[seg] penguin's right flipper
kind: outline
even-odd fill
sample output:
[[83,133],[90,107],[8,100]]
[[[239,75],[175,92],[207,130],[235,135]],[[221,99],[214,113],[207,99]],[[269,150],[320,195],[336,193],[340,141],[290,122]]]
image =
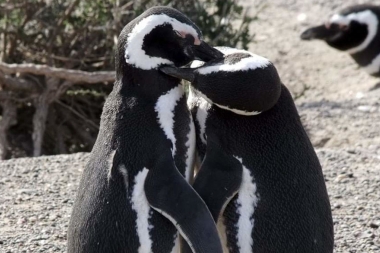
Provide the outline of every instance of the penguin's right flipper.
[[146,196],[150,206],[170,220],[176,227],[189,245],[194,253],[222,253],[222,247],[215,223],[206,205],[192,187],[188,184],[183,176],[178,171],[170,154],[162,155],[159,161],[150,169],[145,181],[144,187]]
[[211,213],[216,223],[218,221],[218,217],[223,213],[224,209],[232,198],[234,197],[239,190],[242,180],[243,167],[240,161],[231,155],[228,155],[222,150],[220,145],[216,138],[208,136],[207,148],[205,158],[197,175],[194,182],[193,187],[205,202]]

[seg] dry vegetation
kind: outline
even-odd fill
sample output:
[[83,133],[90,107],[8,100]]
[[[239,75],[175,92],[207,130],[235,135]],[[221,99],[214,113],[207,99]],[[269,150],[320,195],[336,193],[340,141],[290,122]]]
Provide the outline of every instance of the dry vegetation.
[[[167,1],[145,0],[82,1],[14,0],[0,2],[0,116],[0,159],[19,157],[72,153],[84,151],[90,151],[97,135],[100,116],[104,100],[112,88],[114,63],[114,49],[118,36],[124,25],[151,6],[158,5],[170,5],[184,12],[199,25],[206,38],[213,43],[231,46],[239,45],[245,48],[252,39],[247,28],[251,20],[235,0],[218,0],[214,1],[184,0]],[[241,26],[236,28],[231,24],[239,18]]]

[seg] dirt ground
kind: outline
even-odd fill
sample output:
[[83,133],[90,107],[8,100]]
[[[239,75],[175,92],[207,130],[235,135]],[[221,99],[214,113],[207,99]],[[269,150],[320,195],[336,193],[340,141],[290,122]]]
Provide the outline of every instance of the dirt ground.
[[[371,128],[367,123],[377,125],[379,121],[368,122],[372,116],[378,120],[378,109],[367,106],[367,99],[374,96],[370,89],[380,82],[380,79],[372,77],[359,68],[349,55],[331,48],[321,41],[302,41],[299,37],[301,32],[312,25],[320,24],[326,21],[330,15],[347,6],[354,4],[365,3],[365,1],[346,0],[284,1],[279,0],[261,1],[253,1],[245,0],[244,5],[251,8],[250,13],[255,14],[258,6],[265,6],[259,14],[259,20],[251,25],[251,30],[255,35],[254,41],[250,46],[249,50],[270,59],[276,66],[285,85],[287,85],[294,95],[301,114],[305,116],[311,109],[310,104],[328,106],[334,104],[338,106],[357,104],[357,107],[347,108],[347,110],[353,110],[353,114],[360,112],[367,114],[365,118],[359,117],[355,119],[348,117],[343,108],[341,115],[335,115],[333,123],[329,117],[318,118],[316,114],[312,120],[309,115],[303,117],[310,119],[304,123],[308,129],[313,129],[310,133],[313,142],[318,147],[346,147],[362,144],[367,147],[373,144],[377,146],[380,142],[380,131],[376,131],[372,134],[365,136],[360,133],[363,128]],[[380,5],[380,1],[371,1],[371,3]],[[321,140],[324,136],[329,139]],[[318,109],[314,105],[314,111]]]
[[[364,2],[365,1],[346,0],[292,1],[271,0],[267,1],[255,1],[245,0],[245,5],[251,8],[250,14],[256,13],[257,6],[264,5],[264,9],[259,14],[259,21],[251,24],[251,31],[256,34],[254,41],[250,47],[250,51],[269,58],[277,66],[283,81],[294,92],[299,94],[305,86],[310,88],[301,99],[307,101],[321,99],[342,100],[355,98],[358,92],[365,92],[380,80],[371,77],[361,70],[357,66],[348,54],[341,52],[329,47],[323,41],[303,41],[299,39],[300,33],[310,26],[324,23],[333,13],[347,6]],[[380,5],[380,1],[369,1],[375,4]]]

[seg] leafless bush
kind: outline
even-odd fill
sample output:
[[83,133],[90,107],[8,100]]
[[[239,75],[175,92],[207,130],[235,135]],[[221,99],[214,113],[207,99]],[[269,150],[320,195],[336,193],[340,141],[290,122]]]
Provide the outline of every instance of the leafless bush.
[[[38,156],[42,154],[52,154],[71,153],[90,150],[97,136],[100,115],[105,97],[111,91],[114,78],[114,50],[119,32],[131,20],[149,7],[155,5],[170,5],[181,10],[196,22],[204,32],[205,37],[216,44],[222,45],[247,47],[251,37],[248,31],[248,25],[253,19],[247,16],[235,0],[179,0],[167,1],[145,0],[114,0],[110,1],[94,0],[74,0],[70,1],[60,0],[3,0],[0,4],[0,116],[0,159],[25,156]],[[232,27],[231,21],[240,19],[242,25],[237,28]]]

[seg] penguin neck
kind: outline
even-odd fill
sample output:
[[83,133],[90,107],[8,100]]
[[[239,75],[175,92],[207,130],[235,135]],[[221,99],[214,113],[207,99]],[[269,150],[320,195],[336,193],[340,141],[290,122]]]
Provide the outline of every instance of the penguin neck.
[[380,52],[380,28],[377,32],[376,36],[374,38],[368,46],[362,50],[353,54],[350,54],[353,59],[361,66],[365,66],[366,65],[370,62],[372,58],[376,57]]
[[362,68],[371,75],[378,76],[380,71],[380,34],[378,30],[378,33],[375,38],[373,42],[366,48],[364,50],[351,55],[351,56],[356,62]]
[[143,97],[147,99],[156,99],[163,94],[177,86],[180,85],[180,79],[175,78],[164,74],[157,69],[145,70],[133,67],[129,65],[125,67],[122,76],[118,77],[119,81],[115,82],[115,85],[121,85],[120,90],[122,96],[136,96]]

